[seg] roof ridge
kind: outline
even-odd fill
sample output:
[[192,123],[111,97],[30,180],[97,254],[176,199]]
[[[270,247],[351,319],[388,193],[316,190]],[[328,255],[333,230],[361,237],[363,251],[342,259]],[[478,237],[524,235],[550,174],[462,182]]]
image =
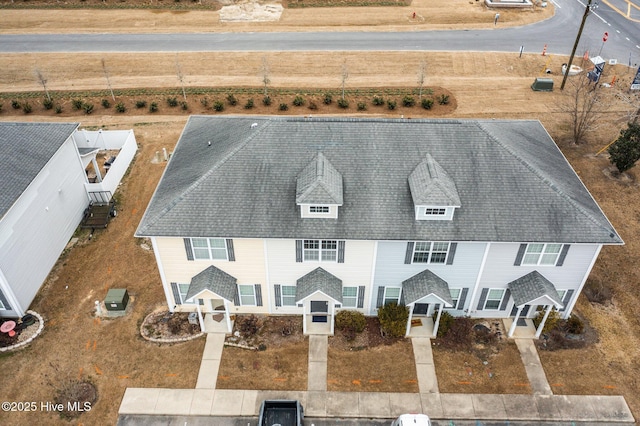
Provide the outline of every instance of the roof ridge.
[[[481,121],[475,121],[476,125],[493,141],[504,149],[514,157],[518,161],[538,177],[541,181],[545,183],[554,191],[573,206],[576,210],[581,212],[585,217],[600,228],[607,230],[607,228],[579,203],[561,189],[551,180],[544,176],[542,172],[524,159],[513,149],[509,146],[505,144],[493,135],[488,128],[485,127]],[[573,170],[573,168],[559,149],[554,140],[553,143],[558,150],[569,167]],[[578,176],[578,180],[583,187],[594,201],[593,197],[580,178]],[[609,233],[613,234],[613,225],[610,230],[608,228]],[[596,206],[601,210],[596,201]],[[574,174],[577,175],[574,170]]]
[[243,141],[239,143],[217,162],[205,173],[201,177],[195,181],[181,193],[168,203],[166,207],[155,217],[152,220],[150,217],[146,224],[146,227],[153,225],[158,220],[162,218],[165,214],[169,212],[181,201],[189,194],[193,191],[204,181],[209,177],[218,169],[248,144],[265,128],[271,125],[272,121],[267,119],[264,126],[260,126],[260,129],[253,132]]

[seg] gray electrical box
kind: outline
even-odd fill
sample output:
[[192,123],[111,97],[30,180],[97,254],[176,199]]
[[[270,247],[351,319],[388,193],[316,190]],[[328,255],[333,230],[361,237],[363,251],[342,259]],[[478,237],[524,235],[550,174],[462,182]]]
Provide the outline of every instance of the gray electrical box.
[[110,289],[104,301],[106,309],[110,311],[121,311],[125,310],[129,300],[129,296],[126,289]]

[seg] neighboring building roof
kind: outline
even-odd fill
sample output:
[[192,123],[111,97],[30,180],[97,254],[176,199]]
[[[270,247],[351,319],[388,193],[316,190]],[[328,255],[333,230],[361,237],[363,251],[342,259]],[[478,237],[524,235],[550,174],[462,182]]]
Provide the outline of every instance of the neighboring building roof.
[[[78,127],[79,123],[34,123],[2,122],[0,126],[0,219],[4,216],[53,156]],[[55,175],[50,178],[55,179]]]
[[193,277],[187,292],[186,299],[189,300],[203,291],[208,290],[229,301],[233,301],[237,291],[237,287],[236,285],[237,279],[216,267],[212,265]]
[[343,183],[342,176],[332,165],[320,151],[316,156],[303,170],[298,177],[296,187],[296,202],[299,204],[326,204],[343,205]]
[[296,287],[296,301],[299,302],[310,295],[318,291],[320,291],[335,300],[335,301],[342,302],[342,280],[336,277],[322,268],[318,267],[304,276],[297,280]]
[[417,274],[402,282],[402,289],[404,298],[404,302],[408,305],[418,301],[428,295],[433,295],[445,302],[449,306],[453,306],[453,301],[450,294],[448,283],[428,269]]
[[562,307],[562,301],[554,285],[537,271],[533,271],[509,283],[508,286],[515,304],[518,308],[525,305],[535,300],[545,296],[555,303],[557,307]]
[[409,177],[409,184],[413,200],[415,205],[426,206],[460,206],[461,202],[455,184],[446,172],[433,158],[430,154],[427,154],[425,159],[413,170]]
[[[331,118],[192,116],[186,125],[137,231],[136,236],[358,239],[363,240],[390,240],[542,242],[621,244],[621,239],[539,121],[355,119]],[[321,151],[343,177],[344,202],[337,219],[302,219],[296,201],[297,178]],[[455,184],[461,202],[452,221],[417,221],[408,178],[429,153]]]

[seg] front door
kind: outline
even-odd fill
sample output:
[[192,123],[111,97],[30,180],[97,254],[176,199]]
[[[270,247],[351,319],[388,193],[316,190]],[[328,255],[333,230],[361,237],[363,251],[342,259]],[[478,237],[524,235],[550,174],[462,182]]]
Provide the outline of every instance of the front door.
[[416,316],[426,316],[429,308],[429,304],[421,303],[416,303],[414,306],[413,311],[413,315]]
[[312,322],[317,323],[328,323],[328,301],[311,301],[310,304],[312,318]]

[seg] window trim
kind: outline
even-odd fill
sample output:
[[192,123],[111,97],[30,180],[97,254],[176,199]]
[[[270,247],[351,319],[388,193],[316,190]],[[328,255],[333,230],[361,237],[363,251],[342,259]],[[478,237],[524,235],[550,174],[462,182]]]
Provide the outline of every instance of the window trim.
[[[442,265],[446,264],[447,259],[451,248],[451,242],[447,241],[415,241],[414,243],[412,256],[411,261],[412,264],[433,264]],[[440,250],[434,252],[434,246],[440,243],[447,244],[447,248],[444,252]],[[425,262],[416,261],[416,254],[417,252],[422,254],[426,254],[427,261]],[[444,253],[444,256],[442,262],[434,262],[433,257],[435,253],[440,254]],[[426,243],[430,244],[428,250],[418,250],[419,244],[424,244]]]
[[398,289],[398,295],[395,301],[396,303],[398,303],[399,305],[402,295],[402,287],[396,286],[385,286],[384,288],[384,292],[383,296],[382,305],[383,306],[387,305],[389,303],[393,303],[394,301],[392,300],[391,299],[388,303],[387,300],[387,291],[390,289]]
[[[556,266],[561,255],[563,247],[563,243],[528,243],[523,254],[521,264],[523,266]],[[545,255],[552,255],[555,254],[555,258],[553,263],[540,263]],[[542,250],[538,253],[529,253],[529,248],[535,245],[542,245]],[[536,263],[527,263],[526,261],[527,255],[531,256],[534,255],[538,256]],[[546,251],[549,246],[558,246],[559,248],[557,253],[546,253]]]
[[[294,285],[282,285],[281,283],[280,288],[280,297],[281,307],[296,307],[296,301],[295,297],[296,291],[296,286]],[[293,295],[284,295],[284,290],[285,286],[287,288],[293,288]],[[289,298],[293,297],[293,303],[291,304],[285,304],[285,297]]]
[[447,209],[445,208],[425,207],[423,214],[426,216],[442,216],[446,215]]
[[0,298],[0,311],[4,310],[8,310],[5,306],[2,300]]
[[[194,301],[188,302],[186,297],[188,293],[188,291],[190,284],[180,283],[176,283],[177,286],[181,304],[187,304],[187,305],[191,304],[192,305],[197,303]],[[182,286],[185,286],[185,290],[183,295],[182,289]]]
[[[225,261],[229,261],[229,249],[225,238],[194,237],[190,238],[191,248],[194,260],[211,261],[218,261],[216,260]],[[223,242],[225,254],[225,258],[213,258],[212,253],[213,249],[217,250],[221,250],[221,247],[212,247],[209,240],[219,240]],[[205,240],[207,244],[208,258],[199,258],[196,254],[196,249],[204,250],[204,247],[196,247],[194,243],[195,240]]]
[[310,205],[309,208],[309,213],[316,214],[330,214],[330,208],[329,206],[319,205]]
[[[339,240],[306,239],[302,240],[302,262],[323,262],[338,263],[338,256]],[[307,251],[317,252],[318,259],[307,259]],[[324,259],[323,253],[335,253],[334,259]],[[335,249],[333,248],[329,249],[323,248],[324,243],[335,243]],[[314,242],[314,244],[317,244],[318,248],[311,248],[313,249],[306,248],[307,242]]]
[[[506,293],[506,289],[502,288],[503,289],[497,288],[489,288],[487,292],[486,297],[484,301],[483,310],[495,311],[499,311],[504,299]],[[503,292],[499,300],[490,298],[490,293],[495,290]],[[495,301],[497,300],[498,301],[497,306],[496,308],[487,308],[487,303],[490,301]]]
[[[444,308],[447,309],[456,310],[462,293],[462,288],[450,288],[449,290],[453,302],[453,306],[450,308]],[[457,297],[454,298],[453,293],[452,295],[453,290],[458,292]]]
[[[342,291],[342,307],[347,308],[352,308],[356,309],[357,307],[359,292],[359,287],[357,286],[343,286]],[[353,296],[348,296],[346,299],[344,293],[345,289],[355,289],[355,295]],[[345,300],[349,299],[349,300],[353,299],[353,305],[347,305],[345,301]]]
[[[255,286],[254,284],[238,284],[238,299],[240,302],[240,306],[258,306],[257,304],[257,300]],[[244,287],[250,287],[251,289],[253,300],[253,304],[245,303],[243,303],[243,297],[247,297],[250,295],[245,295],[241,294],[241,289]]]

